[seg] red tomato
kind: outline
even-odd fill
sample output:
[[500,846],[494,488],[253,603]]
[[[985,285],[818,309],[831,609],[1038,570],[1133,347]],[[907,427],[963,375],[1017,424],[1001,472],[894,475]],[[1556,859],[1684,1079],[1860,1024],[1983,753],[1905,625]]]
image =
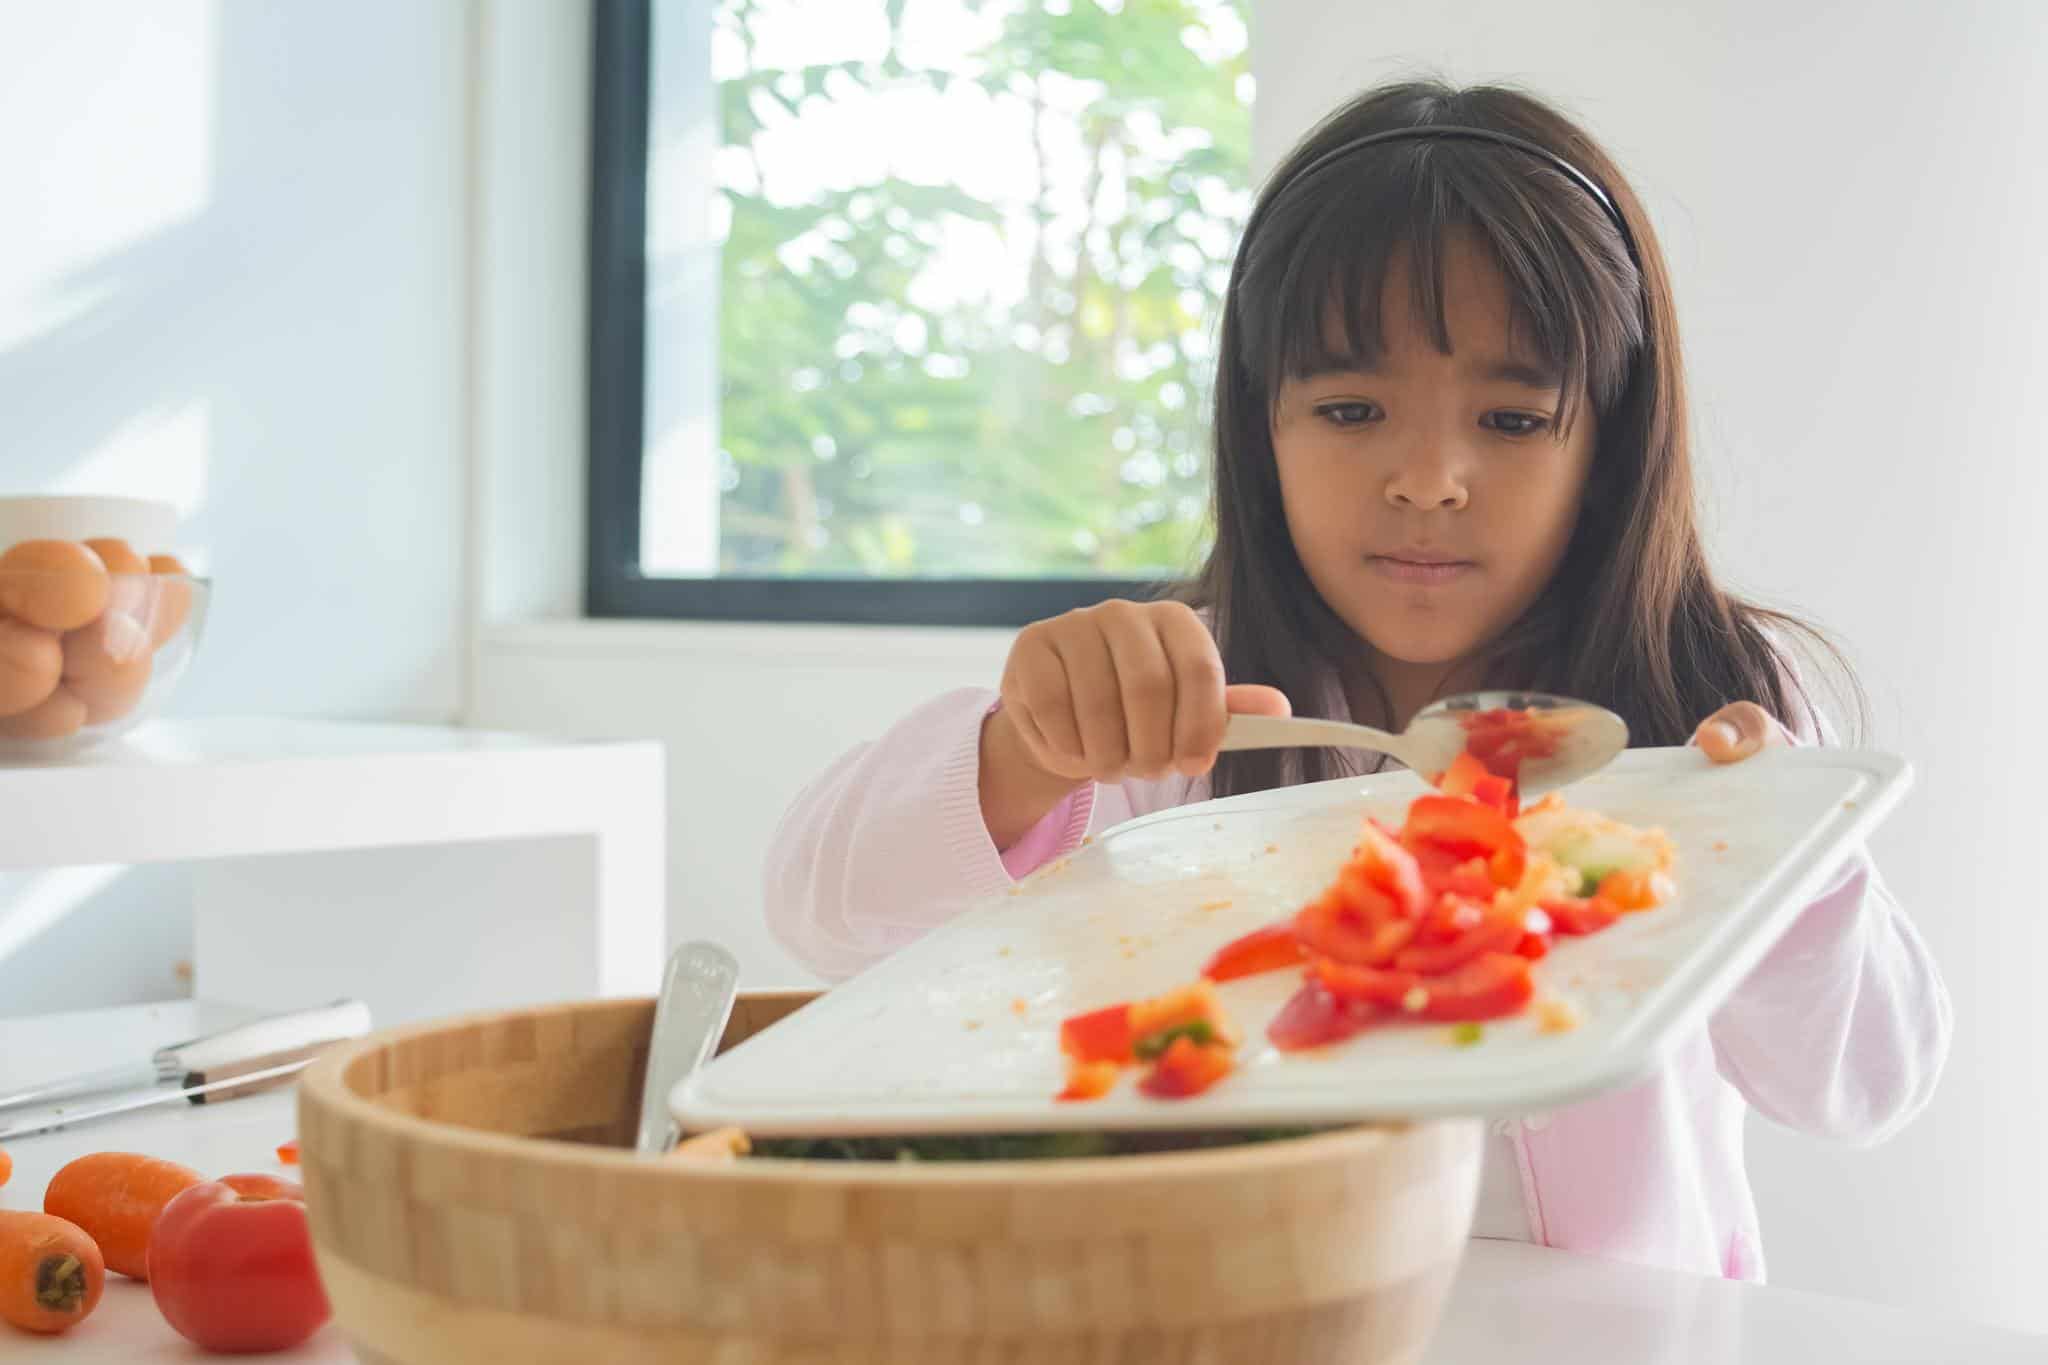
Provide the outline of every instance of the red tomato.
[[[1410,919],[1418,915],[1428,906],[1429,899],[1420,869],[1413,854],[1392,835],[1369,820],[1363,827],[1360,841],[1339,880],[1348,891],[1354,886],[1368,888],[1389,904],[1394,913]],[[1359,900],[1357,908],[1368,909],[1367,901]]]
[[1083,1063],[1101,1062],[1124,1063],[1132,1060],[1134,1039],[1131,1023],[1131,1009],[1127,1003],[1068,1018],[1060,1026],[1060,1044],[1062,1052],[1072,1060]]
[[237,1175],[191,1187],[169,1202],[159,1214],[148,1243],[149,1285],[160,1310],[173,1329],[203,1349],[222,1353],[283,1350],[304,1341],[327,1320],[331,1311],[317,1274],[301,1185],[267,1175]]
[[1467,798],[1495,809],[1512,819],[1517,812],[1519,805],[1514,778],[1510,775],[1497,775],[1470,752],[1461,752],[1435,784],[1446,796]]
[[1344,1040],[1362,1031],[1371,1021],[1372,1011],[1342,1002],[1315,980],[1308,980],[1288,1001],[1267,1027],[1267,1037],[1276,1047],[1284,1051],[1298,1051]]
[[1534,989],[1528,960],[1514,953],[1485,953],[1448,975],[1423,982],[1429,997],[1421,1013],[1425,1019],[1441,1022],[1457,1022],[1488,1019],[1514,1014],[1531,999]]
[[1416,930],[1415,922],[1405,919],[1371,920],[1334,895],[1327,894],[1297,914],[1293,927],[1300,943],[1309,951],[1344,962],[1367,966],[1382,965],[1413,938]]
[[1231,1072],[1234,1064],[1231,1054],[1226,1048],[1200,1045],[1183,1036],[1175,1040],[1139,1082],[1140,1092],[1156,1098],[1183,1098],[1201,1093]]
[[1216,952],[1202,970],[1201,976],[1219,982],[1244,977],[1297,965],[1307,958],[1292,922],[1283,922],[1253,932],[1227,944]]
[[1602,900],[1572,897],[1542,902],[1541,909],[1550,917],[1554,932],[1569,936],[1581,936],[1596,932],[1613,923],[1620,913],[1614,906]]
[[1352,1007],[1376,1007],[1392,1010],[1402,1009],[1410,991],[1421,984],[1419,976],[1411,971],[1352,966],[1321,958],[1310,968],[1312,983],[1319,986],[1341,1004]]
[[1476,858],[1486,859],[1488,872],[1496,886],[1514,886],[1520,881],[1526,862],[1526,844],[1504,813],[1467,799],[1439,796],[1423,796],[1412,804],[1401,836],[1407,845],[1433,848],[1462,860]]
[[[1446,895],[1485,905],[1490,902],[1497,889],[1484,858],[1459,859],[1453,855],[1433,848],[1423,847],[1415,851],[1418,862],[1424,873],[1425,883],[1432,895],[1432,907],[1439,906]],[[1424,937],[1430,936],[1431,928],[1427,922],[1424,927]],[[1429,916],[1436,916],[1433,908]]]
[[1487,911],[1477,924],[1447,942],[1424,945],[1410,945],[1395,956],[1394,965],[1400,970],[1426,975],[1445,973],[1486,952],[1514,952],[1526,933],[1522,915]]

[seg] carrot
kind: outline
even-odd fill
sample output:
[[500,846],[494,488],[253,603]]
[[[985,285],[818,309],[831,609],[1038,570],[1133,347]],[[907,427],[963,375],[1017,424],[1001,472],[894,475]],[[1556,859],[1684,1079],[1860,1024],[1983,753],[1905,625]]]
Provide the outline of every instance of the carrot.
[[136,1279],[147,1279],[147,1252],[150,1233],[159,1211],[179,1193],[205,1180],[200,1173],[181,1165],[131,1153],[105,1152],[79,1158],[61,1169],[51,1180],[43,1199],[45,1212],[75,1223],[98,1243],[108,1268]]
[[0,1318],[25,1331],[47,1334],[62,1332],[87,1318],[99,1303],[105,1283],[105,1268],[99,1248],[87,1234],[74,1224],[51,1215],[26,1211],[0,1210]]
[[4,1187],[11,1177],[13,1169],[13,1160],[4,1149],[0,1149],[0,1187]]

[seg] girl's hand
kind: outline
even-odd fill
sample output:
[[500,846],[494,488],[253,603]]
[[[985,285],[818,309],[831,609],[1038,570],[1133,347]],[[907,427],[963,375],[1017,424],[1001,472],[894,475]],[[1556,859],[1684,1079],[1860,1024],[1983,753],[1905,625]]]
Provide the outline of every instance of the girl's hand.
[[1158,778],[1174,771],[1193,778],[1207,772],[1216,759],[1229,712],[1289,715],[1288,699],[1272,687],[1226,687],[1220,653],[1199,616],[1184,604],[1111,601],[1031,625],[1019,634],[1009,655],[1001,684],[1002,705],[983,725],[980,790],[984,820],[998,847],[1008,848],[1080,783]]
[[1727,764],[1743,760],[1770,746],[1789,743],[1784,727],[1767,712],[1755,703],[1744,701],[1725,706],[1701,723],[1695,733],[1693,742],[1716,764]]

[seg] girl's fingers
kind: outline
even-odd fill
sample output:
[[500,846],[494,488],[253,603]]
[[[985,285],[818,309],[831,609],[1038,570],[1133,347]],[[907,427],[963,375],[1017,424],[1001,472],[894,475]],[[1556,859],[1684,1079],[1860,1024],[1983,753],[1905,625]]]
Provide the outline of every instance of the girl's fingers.
[[1225,702],[1228,713],[1285,717],[1292,715],[1290,699],[1282,692],[1272,687],[1253,684],[1230,685],[1225,692]]
[[1003,691],[1005,706],[1032,757],[1049,771],[1065,776],[1084,776],[1086,762],[1083,741],[1075,718],[1064,666],[1051,648],[1027,648],[1020,645],[1013,653]]
[[1770,744],[1782,741],[1782,730],[1766,711],[1752,702],[1737,702],[1724,707],[1702,722],[1695,734],[1695,744],[1715,763],[1732,763],[1748,758]]
[[1177,612],[1164,616],[1159,623],[1160,638],[1176,678],[1176,708],[1171,718],[1171,758],[1173,769],[1188,777],[1200,776],[1211,768],[1223,737],[1226,720],[1224,673],[1219,653],[1204,624],[1191,612]]
[[1129,760],[1129,740],[1125,724],[1124,705],[1108,640],[1100,627],[1079,624],[1077,628],[1062,632],[1051,641],[1063,666],[1074,719],[1077,725],[1089,776],[1108,781],[1121,774]]
[[1105,610],[1104,628],[1121,697],[1130,773],[1145,780],[1164,776],[1173,760],[1177,687],[1176,670],[1149,616],[1133,605],[1128,612]]

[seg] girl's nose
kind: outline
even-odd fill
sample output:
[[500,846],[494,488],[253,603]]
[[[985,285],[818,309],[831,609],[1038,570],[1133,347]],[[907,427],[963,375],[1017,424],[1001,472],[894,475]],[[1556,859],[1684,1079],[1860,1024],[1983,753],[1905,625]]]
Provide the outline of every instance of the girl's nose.
[[1420,450],[1405,454],[1387,481],[1385,495],[1390,504],[1398,508],[1425,511],[1463,509],[1470,498],[1464,481],[1439,450]]

